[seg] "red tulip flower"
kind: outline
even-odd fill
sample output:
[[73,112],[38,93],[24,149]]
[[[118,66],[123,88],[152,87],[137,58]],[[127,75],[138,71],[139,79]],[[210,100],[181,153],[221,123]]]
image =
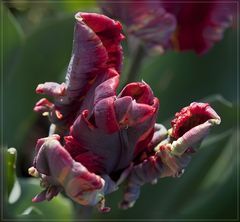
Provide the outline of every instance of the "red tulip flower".
[[225,2],[225,3],[216,1],[202,2],[196,2],[188,1],[178,3],[174,1],[159,1],[143,1],[119,2],[105,1],[100,4],[104,12],[105,13],[113,18],[117,18],[126,25],[127,31],[130,34],[140,39],[147,47],[151,46],[154,48],[165,50],[172,49],[183,51],[192,50],[199,54],[206,53],[214,44],[222,39],[225,30],[232,25],[234,13],[233,4]]
[[174,177],[178,177],[183,174],[184,171],[191,159],[192,154],[196,152],[204,138],[208,135],[211,128],[215,125],[220,124],[221,120],[217,113],[206,103],[197,103],[195,102],[190,104],[190,106],[184,108],[179,112],[175,114],[175,119],[171,120],[172,128],[168,131],[168,135],[164,132],[164,128],[160,124],[155,125],[155,132],[151,142],[149,145],[150,150],[154,147],[154,152],[149,154],[145,153],[144,159],[138,164],[132,166],[127,179],[128,183],[126,187],[123,200],[121,204],[122,209],[132,207],[135,202],[138,198],[140,193],[140,187],[147,182],[156,182],[157,179],[170,176]]
[[36,146],[36,155],[32,166],[28,171],[31,175],[40,177],[41,184],[44,189],[40,194],[33,198],[33,202],[39,202],[45,200],[50,200],[60,192],[65,192],[67,196],[79,204],[92,206],[96,205],[100,211],[106,212],[111,209],[105,206],[104,195],[115,191],[122,182],[126,181],[129,189],[125,192],[122,206],[124,208],[131,207],[138,197],[140,185],[162,177],[179,175],[189,162],[189,158],[184,155],[190,149],[195,150],[195,145],[205,137],[212,126],[220,123],[220,119],[208,104],[194,103],[180,112],[172,122],[173,128],[169,136],[164,126],[155,123],[159,105],[158,99],[154,96],[150,86],[143,82],[131,83],[125,86],[118,96],[116,92],[118,86],[122,60],[122,49],[120,43],[123,38],[121,24],[103,15],[92,13],[77,13],[72,56],[68,69],[65,83],[60,84],[49,82],[37,86],[36,93],[45,94],[54,98],[52,102],[44,98],[37,102],[34,110],[48,116],[51,124],[49,136],[38,140]]
[[[119,42],[124,38],[121,32],[121,24],[102,15],[91,13],[79,13],[75,16],[77,21],[75,28],[73,51],[66,78],[66,82],[62,84],[52,83],[39,84],[35,92],[55,97],[52,103],[46,99],[41,99],[36,105],[34,110],[48,115],[52,124],[53,134],[46,138],[39,139],[36,146],[36,156],[34,162],[34,168],[29,169],[31,174],[38,172],[46,189],[32,200],[37,202],[45,199],[49,200],[63,189],[68,196],[77,202],[84,205],[95,205],[103,202],[103,195],[117,188],[113,180],[118,179],[120,173],[132,163],[140,154],[150,141],[153,133],[159,103],[149,86],[145,83],[130,83],[116,96],[116,90],[119,83],[119,73],[122,60],[122,49]],[[100,209],[105,212],[107,208],[100,204]]]

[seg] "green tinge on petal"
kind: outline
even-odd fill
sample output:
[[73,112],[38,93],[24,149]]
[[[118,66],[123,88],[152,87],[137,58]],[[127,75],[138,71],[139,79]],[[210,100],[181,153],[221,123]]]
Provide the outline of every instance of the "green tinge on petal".
[[204,123],[197,126],[193,128],[187,132],[181,137],[172,143],[172,147],[171,154],[178,156],[181,156],[187,149],[191,147],[191,148],[198,149],[199,146],[204,138],[208,135],[210,128],[214,126],[215,125],[219,125],[221,121],[219,120],[221,119],[210,119]]

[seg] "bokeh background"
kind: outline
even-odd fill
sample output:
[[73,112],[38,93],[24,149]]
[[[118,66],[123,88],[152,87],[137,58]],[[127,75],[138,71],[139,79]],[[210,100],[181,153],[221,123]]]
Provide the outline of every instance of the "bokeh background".
[[[209,102],[222,118],[222,124],[214,129],[190,164],[181,178],[168,178],[159,180],[156,185],[148,184],[142,187],[141,195],[134,207],[126,211],[118,209],[118,203],[121,199],[122,189],[106,197],[107,203],[113,210],[107,214],[99,214],[96,209],[88,209],[76,208],[72,202],[63,195],[56,198],[52,201],[36,204],[31,203],[31,198],[40,191],[39,181],[29,177],[26,170],[32,165],[35,143],[38,138],[47,136],[49,123],[46,117],[39,116],[32,111],[34,105],[40,97],[34,93],[38,83],[49,81],[63,82],[70,56],[73,38],[74,14],[78,11],[101,12],[95,1],[43,1],[39,2],[29,1],[22,2],[12,1],[1,2],[1,60],[2,74],[1,83],[3,123],[1,129],[3,152],[1,177],[2,183],[1,195],[2,199],[1,210],[2,218],[14,218],[33,221],[37,219],[54,219],[70,221],[75,218],[91,218],[105,221],[113,219],[134,219],[138,220],[155,219],[189,220],[194,219],[202,220],[223,219],[235,220],[239,218],[238,208],[239,204],[239,133],[237,129],[239,125],[239,94],[239,48],[238,27],[232,27],[225,32],[223,40],[215,45],[206,55],[199,56],[192,52],[176,52],[170,51],[162,55],[148,55],[142,62],[139,74],[139,81],[143,80],[151,86],[155,94],[160,100],[160,109],[158,117],[158,121],[169,127],[169,121],[178,110],[194,101]],[[126,74],[132,59],[126,39],[123,43],[124,51],[124,60],[121,89],[126,78]],[[14,168],[14,156],[5,151],[10,147],[15,147],[17,151],[17,162]]]

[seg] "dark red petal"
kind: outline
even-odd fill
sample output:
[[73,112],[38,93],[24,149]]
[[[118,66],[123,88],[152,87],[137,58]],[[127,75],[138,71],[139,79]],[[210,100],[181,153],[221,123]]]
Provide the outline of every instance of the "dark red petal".
[[54,107],[54,104],[50,102],[50,101],[45,98],[41,99],[35,104],[34,110],[35,112],[39,112],[42,113],[51,111]]
[[63,82],[61,85],[57,83],[53,82],[47,82],[43,84],[39,84],[36,89],[36,93],[41,94],[45,94],[51,96],[63,96],[65,92],[65,85]]
[[[36,148],[37,152],[34,163],[34,166],[40,174],[44,177],[48,176],[47,179],[48,185],[49,187],[53,186],[62,187],[70,198],[81,204],[85,204],[94,205],[99,201],[98,196],[98,192],[102,189],[104,185],[104,181],[98,176],[88,171],[85,166],[78,162],[74,161],[68,152],[63,148],[58,140],[56,140],[60,138],[56,135],[54,135],[49,137],[40,139],[37,144]],[[48,193],[49,190],[45,192],[33,199],[33,201],[41,201],[45,199],[49,199],[53,197],[56,193],[53,189],[52,192]]]
[[116,95],[116,90],[119,84],[119,73],[117,72],[113,69],[109,69],[107,73],[106,74],[106,81],[97,86],[94,95],[94,105],[96,104],[103,99],[110,97],[115,97]]
[[99,3],[105,13],[113,18],[117,18],[126,25],[128,33],[142,40],[147,47],[154,47],[163,48],[168,47],[172,33],[174,32],[176,25],[176,21],[174,16],[166,11],[161,5],[161,1],[140,1],[118,2],[106,1]]
[[83,152],[82,147],[85,150],[83,151],[93,153],[91,161],[86,161],[85,165],[89,170],[93,170],[91,166],[92,166],[92,161],[97,158],[101,163],[101,166],[94,172],[104,174],[111,172],[115,168],[118,161],[119,155],[121,148],[121,144],[119,141],[118,131],[110,134],[105,130],[101,128],[96,127],[95,122],[94,116],[89,116],[83,112],[76,120],[73,125],[71,129],[70,134],[80,145],[72,149],[68,149],[73,145],[69,142],[66,148],[67,148],[72,156],[72,153],[79,158]]
[[145,83],[138,82],[136,83],[131,83],[124,87],[124,88],[121,92],[118,97],[120,98],[123,97],[128,96],[132,97],[133,100],[136,100],[137,103],[141,103],[151,105],[153,104],[153,100],[154,96],[152,91],[150,87],[150,86]]
[[[73,149],[68,147],[74,147],[76,143],[67,143],[66,147],[74,158],[78,158],[84,161],[86,167],[99,173],[111,173],[120,169],[127,167],[135,156],[137,156],[147,145],[150,141],[153,133],[153,129],[158,109],[158,99],[154,97],[149,86],[142,84],[144,83],[135,84],[131,84],[131,91],[125,90],[130,95],[124,96],[123,92],[120,97],[115,96],[116,81],[113,80],[117,77],[113,75],[112,79],[110,79],[98,86],[99,91],[96,94],[96,102],[92,113],[90,116],[86,110],[77,118],[72,127],[70,134],[74,140],[78,141],[79,145]],[[98,165],[97,167],[93,167],[91,163],[97,159]],[[141,91],[138,98],[136,98],[136,92],[138,92]],[[136,91],[132,89],[136,87]],[[150,103],[146,105],[144,102]]]
[[94,172],[98,174],[101,174],[106,169],[102,168],[103,166],[102,162],[104,161],[100,156],[96,155],[92,152],[91,151],[87,151],[87,152],[82,153],[75,157],[75,160],[79,162],[85,166],[87,167],[87,168],[90,172]]
[[115,132],[119,130],[119,126],[118,122],[116,118],[116,115],[114,107],[114,100],[116,100],[112,97],[110,97],[100,101],[95,105],[94,110],[94,115],[96,127],[97,127],[104,130],[107,133],[111,133]]
[[190,106],[184,108],[179,112],[175,114],[175,119],[173,119],[171,123],[172,127],[172,138],[173,136],[176,140],[177,139],[182,136],[188,131],[194,127],[203,123],[210,119],[219,119],[220,121],[220,118],[215,111],[211,108],[209,104],[205,103],[198,103],[194,102],[196,103],[191,103]]
[[103,15],[92,13],[78,13],[77,15],[76,13],[76,18],[80,17],[97,35],[106,49],[108,54],[108,59],[107,63],[108,67],[112,67],[115,68],[119,73],[121,68],[122,62],[122,49],[120,45],[120,41],[124,38],[122,34],[121,33],[122,29],[122,25],[117,21],[115,21]]
[[120,43],[123,38],[121,33],[122,29],[121,24],[103,15],[99,15],[95,13],[77,13],[75,17],[76,19],[72,56],[69,64],[64,87],[55,83],[50,83],[40,84],[37,88],[37,93],[45,93],[55,97],[54,106],[49,115],[51,122],[57,125],[71,126],[78,114],[87,109],[91,112],[93,108],[95,89],[100,84],[113,76],[113,73],[118,76],[117,70],[119,72],[122,61],[122,48]]
[[159,101],[155,96],[154,98],[152,107],[156,110],[151,114],[153,115],[148,115],[148,117],[140,124],[131,129],[129,129],[129,137],[131,137],[135,138],[135,136],[138,136],[137,140],[137,144],[134,151],[134,157],[135,159],[144,152],[148,152],[149,150],[147,149],[148,145],[150,142],[153,135],[154,129],[154,125],[156,122],[157,115],[159,107]]
[[150,141],[147,146],[148,146],[148,150],[151,151],[162,141],[167,138],[168,135],[167,130],[162,124],[160,124],[156,123],[154,126],[154,133],[151,139],[151,143]]
[[214,44],[216,42],[222,39],[224,30],[231,26],[234,12],[233,12],[231,3],[223,3],[215,1],[200,3],[194,3],[190,2],[186,3],[168,3],[164,2],[163,4],[166,8],[168,12],[172,13],[176,16],[177,20],[177,28],[176,35],[174,39],[177,47],[181,50],[194,50],[197,54],[202,54],[208,51]]

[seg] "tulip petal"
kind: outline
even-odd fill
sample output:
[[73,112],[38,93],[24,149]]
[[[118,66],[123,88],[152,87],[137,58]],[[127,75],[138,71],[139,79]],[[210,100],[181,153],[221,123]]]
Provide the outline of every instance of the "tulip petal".
[[210,129],[215,125],[220,125],[221,120],[217,113],[211,108],[209,104],[205,103],[197,103],[195,102],[190,104],[190,106],[184,108],[179,112],[175,114],[175,119],[172,120],[171,125],[172,125],[171,136],[177,141],[173,141],[172,146],[172,153],[175,155],[181,155],[189,148],[196,150],[199,146],[201,142],[208,134]]
[[215,111],[211,108],[209,104],[205,103],[198,103],[194,102],[196,103],[191,103],[189,107],[184,107],[181,111],[175,114],[175,119],[172,120],[171,124],[173,129],[172,130],[171,136],[177,139],[183,135],[192,128],[207,121],[207,120],[214,119],[216,120],[216,124],[220,124],[221,120],[220,118]]
[[[39,201],[44,199],[43,194],[44,194],[46,199],[50,199],[58,193],[56,189],[51,186],[62,187],[70,198],[81,204],[86,205],[94,205],[99,202],[100,199],[99,194],[103,195],[104,180],[100,177],[94,174],[89,172],[81,163],[74,161],[68,152],[61,146],[60,142],[56,138],[58,137],[54,135],[53,136],[41,139],[37,145],[37,154],[34,161],[34,166],[37,170],[45,179],[45,183],[49,183],[49,187],[48,187],[46,192],[44,192],[35,198],[34,201]],[[47,177],[43,176],[47,174]]]
[[189,148],[193,149],[196,152],[201,143],[204,138],[208,135],[210,130],[214,125],[216,125],[220,124],[212,119],[205,122],[204,123],[192,128],[192,129],[186,132],[183,136],[179,138],[175,141],[173,141],[172,146],[172,153],[179,156],[183,154]]
[[126,209],[132,207],[136,201],[139,197],[140,193],[140,187],[146,183],[149,183],[159,178],[170,177],[170,176],[174,177],[182,175],[183,170],[189,163],[191,159],[190,155],[185,154],[180,157],[174,156],[171,154],[171,150],[170,145],[160,147],[158,152],[144,160],[139,164],[133,166],[127,179],[127,185],[124,192],[123,200],[120,205],[121,208]]
[[47,82],[43,84],[39,84],[36,89],[36,93],[41,94],[45,94],[51,96],[63,96],[65,92],[65,85],[63,82],[61,85],[57,83],[53,82]]
[[[120,23],[109,18],[103,15],[99,15],[95,13],[77,13],[75,16],[76,20],[72,56],[68,68],[66,78],[66,82],[60,85],[56,83],[48,82],[37,86],[36,93],[46,94],[54,97],[54,105],[50,111],[49,116],[51,122],[57,125],[64,125],[71,126],[79,113],[86,109],[90,111],[92,110],[95,91],[96,87],[111,77],[114,72],[120,71],[122,62],[122,48],[120,43],[123,38],[121,32],[122,28]],[[34,110],[39,111],[44,111],[43,107],[36,106]]]
[[161,124],[156,123],[154,126],[154,133],[152,138],[149,144],[148,145],[148,149],[151,150],[155,147],[161,142],[165,139],[167,138],[168,132],[167,134],[167,129]]
[[[99,3],[105,14],[118,19],[126,25],[128,33],[141,40],[148,48],[155,48],[155,51],[162,53],[166,49],[173,49],[182,51],[191,50],[195,51],[199,55],[206,53],[214,44],[222,39],[224,31],[231,26],[236,15],[237,10],[234,10],[234,5],[231,1],[226,3],[214,1],[204,2],[192,2],[156,1],[148,1],[112,2],[108,0]],[[136,38],[134,40],[136,43]]]
[[54,104],[49,101],[45,98],[41,99],[40,99],[36,104],[34,108],[34,111],[37,112],[43,113],[47,112],[47,113],[51,111],[54,107]]
[[230,27],[233,21],[233,12],[231,3],[229,4],[224,4],[220,2],[214,1],[208,1],[210,2],[198,3],[190,3],[192,2],[184,3],[177,3],[173,4],[170,2],[164,2],[163,5],[166,9],[169,12],[176,16],[177,22],[177,27],[174,40],[173,41],[175,47],[182,51],[190,50],[194,50],[198,54],[203,54],[207,52],[214,44],[216,42],[222,39],[224,32],[226,28]]
[[122,49],[120,44],[120,41],[124,39],[124,36],[121,34],[122,28],[121,22],[115,21],[103,15],[92,13],[79,13],[75,16],[77,17],[80,15],[83,19],[83,20],[98,36],[101,40],[102,43],[106,49],[108,54],[108,58],[107,65],[110,68],[114,68],[118,72],[122,71],[121,70],[122,60],[123,55],[122,54]]
[[124,88],[117,98],[116,95],[116,89],[119,83],[118,74],[112,70],[109,74],[109,78],[98,86],[95,93],[93,113],[86,110],[78,117],[71,128],[70,135],[67,140],[65,148],[68,150],[72,157],[84,164],[88,170],[97,173],[105,174],[122,169],[128,166],[133,158],[136,159],[151,140],[153,133],[153,129],[158,109],[158,99],[154,97],[151,88],[145,83],[140,83],[130,84]]
[[114,3],[110,1],[106,1],[99,3],[105,14],[118,19],[126,25],[128,33],[142,40],[147,47],[165,48],[169,46],[172,33],[175,31],[176,25],[176,20],[174,16],[166,11],[162,6],[160,2],[150,2],[146,1],[142,2],[136,1],[126,2],[122,2]]

